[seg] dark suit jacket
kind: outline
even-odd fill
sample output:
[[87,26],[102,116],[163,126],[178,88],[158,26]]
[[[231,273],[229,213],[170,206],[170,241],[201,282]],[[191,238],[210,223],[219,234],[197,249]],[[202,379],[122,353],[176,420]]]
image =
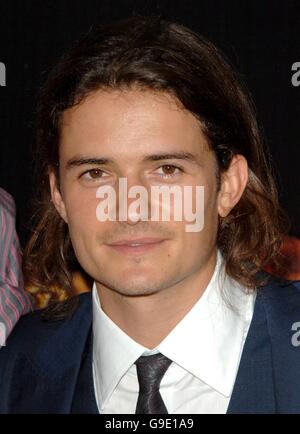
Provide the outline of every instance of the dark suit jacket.
[[[92,301],[90,292],[79,296],[80,304],[73,317],[66,320],[51,323],[42,321],[40,312],[34,312],[23,317],[18,323],[7,342],[7,346],[0,350],[0,413],[98,413],[93,386],[92,361]],[[254,313],[244,348],[234,388],[227,413],[300,413],[300,346],[297,339],[291,339],[296,334],[294,323],[300,322],[300,282],[285,282],[274,280],[269,284],[260,288],[256,299]]]

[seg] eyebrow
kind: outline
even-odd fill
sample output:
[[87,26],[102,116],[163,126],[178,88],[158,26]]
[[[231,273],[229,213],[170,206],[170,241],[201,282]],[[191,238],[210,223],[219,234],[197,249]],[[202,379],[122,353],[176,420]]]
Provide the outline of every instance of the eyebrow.
[[[173,159],[178,160],[182,160],[190,162],[198,165],[200,164],[198,160],[197,156],[189,152],[180,151],[178,152],[167,153],[151,154],[147,155],[143,157],[142,162],[157,161]],[[106,158],[86,157],[75,157],[69,160],[66,164],[66,168],[69,169],[75,167],[79,167],[83,165],[104,165],[114,163],[113,159]]]
[[105,158],[87,157],[75,157],[67,161],[66,166],[67,169],[70,169],[74,167],[78,167],[84,165],[103,165],[108,164],[113,162],[113,160]]
[[158,161],[168,159],[172,159],[189,161],[198,164],[198,161],[197,156],[191,153],[182,151],[178,151],[180,152],[165,153],[150,155],[145,156],[143,160],[144,161]]

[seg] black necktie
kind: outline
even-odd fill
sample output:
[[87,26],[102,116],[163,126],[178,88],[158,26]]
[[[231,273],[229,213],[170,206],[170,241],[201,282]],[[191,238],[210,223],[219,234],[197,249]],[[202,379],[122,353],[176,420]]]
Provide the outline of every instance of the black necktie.
[[168,412],[159,391],[160,383],[166,371],[172,362],[172,361],[160,353],[159,353],[148,356],[142,356],[135,362],[137,369],[137,373],[139,384],[139,394],[135,414],[168,414]]

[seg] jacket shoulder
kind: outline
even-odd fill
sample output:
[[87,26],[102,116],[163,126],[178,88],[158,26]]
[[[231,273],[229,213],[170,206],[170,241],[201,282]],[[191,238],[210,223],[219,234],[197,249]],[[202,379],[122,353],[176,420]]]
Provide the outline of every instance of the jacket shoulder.
[[293,313],[300,314],[300,280],[294,280],[294,281],[282,279],[271,275],[269,282],[264,286],[258,289],[258,293],[262,298],[266,308],[271,314],[273,309],[275,314],[278,310],[283,314],[292,315]]
[[299,375],[300,357],[300,281],[276,281],[266,287],[261,289],[261,298],[263,301],[263,308],[265,312],[267,329],[271,345],[272,363],[276,388],[276,393],[277,411],[280,413],[299,413],[300,405],[300,379]]
[[91,335],[92,314],[90,293],[78,296],[79,303],[77,308],[72,316],[60,321],[45,321],[42,316],[42,311],[36,311],[21,318],[10,335],[4,347],[0,351],[0,413],[43,413],[69,412],[74,389],[81,362]]
[[257,293],[259,302],[261,302],[265,311],[269,326],[269,332],[275,334],[282,335],[284,328],[288,334],[289,333],[294,323],[300,321],[300,280],[292,281],[283,279],[270,275],[269,282],[264,286],[258,288]]
[[0,373],[4,371],[5,364],[10,363],[20,355],[24,356],[32,360],[42,363],[48,358],[47,353],[52,355],[53,359],[57,356],[61,359],[63,353],[65,348],[71,348],[74,340],[80,340],[81,335],[84,337],[92,322],[91,296],[89,292],[78,296],[78,307],[72,316],[60,321],[45,321],[42,310],[37,310],[21,317],[6,341],[6,345],[0,349]]

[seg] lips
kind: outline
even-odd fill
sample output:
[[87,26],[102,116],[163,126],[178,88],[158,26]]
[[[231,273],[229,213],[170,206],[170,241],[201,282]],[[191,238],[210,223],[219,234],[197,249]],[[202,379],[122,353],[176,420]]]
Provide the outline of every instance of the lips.
[[138,239],[131,239],[121,240],[114,243],[108,244],[109,247],[116,251],[120,253],[131,254],[138,254],[145,253],[151,250],[156,248],[164,243],[165,239],[157,238],[142,238]]
[[130,239],[126,239],[118,241],[113,243],[109,243],[110,246],[129,246],[136,247],[141,245],[150,244],[161,242],[165,239],[158,238],[154,238],[146,237],[148,238]]

